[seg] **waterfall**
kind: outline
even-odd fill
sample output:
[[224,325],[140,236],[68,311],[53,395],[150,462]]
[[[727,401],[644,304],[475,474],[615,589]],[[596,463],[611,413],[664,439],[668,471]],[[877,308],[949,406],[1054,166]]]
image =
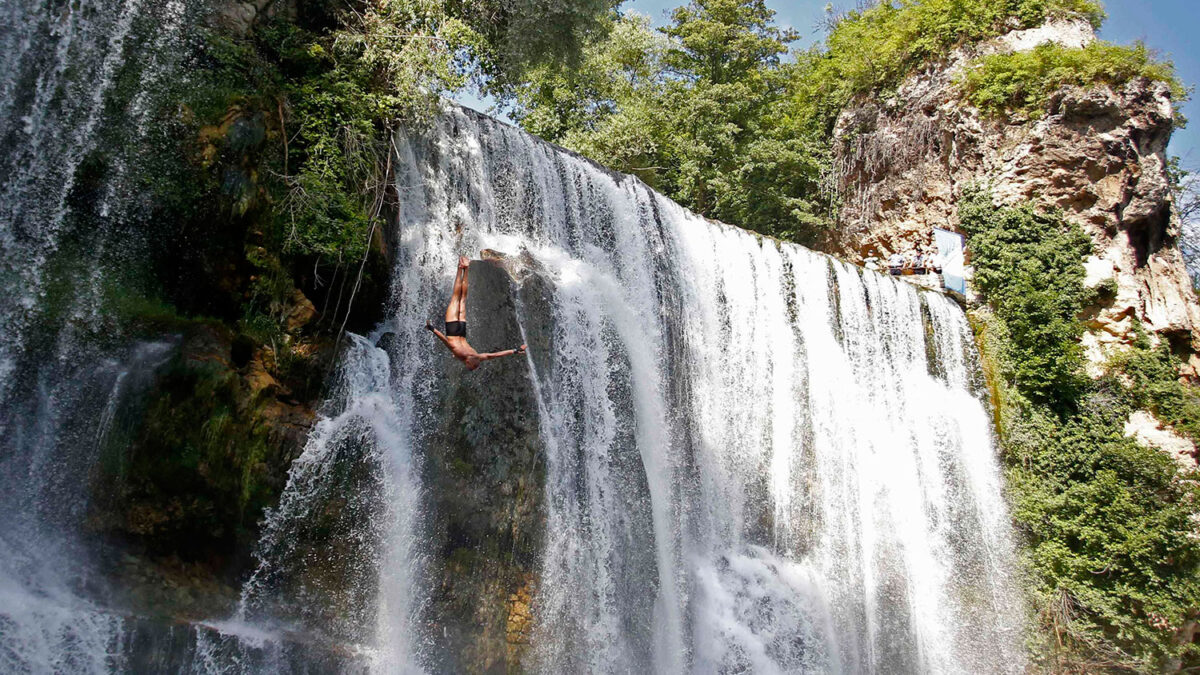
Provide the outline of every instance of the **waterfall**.
[[[149,245],[136,223],[148,210],[135,178],[152,160],[153,98],[167,80],[177,86],[183,44],[206,4],[165,0],[0,3],[0,284],[0,606],[0,671],[161,672],[456,671],[463,629],[446,620],[450,560],[475,535],[449,531],[445,467],[490,479],[468,497],[535,504],[503,516],[524,527],[489,543],[529,580],[531,627],[519,630],[523,667],[536,672],[1021,672],[1023,611],[1014,577],[1013,544],[979,366],[964,312],[945,298],[803,249],[698,217],[640,183],[484,116],[450,106],[429,128],[395,138],[396,204],[386,235],[393,270],[386,320],[368,336],[348,335],[324,405],[276,507],[267,514],[235,615],[189,624],[131,615],[97,568],[84,526],[91,476],[106,446],[121,443],[128,413],[178,345],[175,338],[106,341],[102,298],[113,274],[143,258]],[[505,253],[505,272],[472,292],[471,339],[482,350],[530,344],[529,355],[464,372],[423,328],[443,314],[458,254],[476,257],[483,248]],[[492,513],[471,513],[480,531],[495,532]],[[469,440],[483,457],[449,457]],[[516,444],[533,454],[530,463],[508,451]]]
[[[331,396],[300,457],[292,463],[288,485],[277,509],[268,515],[257,555],[261,563],[244,587],[238,613],[239,621],[271,621],[285,614],[322,627],[350,645],[364,638],[365,626],[380,625],[379,638],[365,641],[387,646],[377,651],[363,645],[355,647],[386,671],[386,664],[403,663],[415,657],[416,649],[411,643],[415,630],[415,582],[419,577],[416,534],[420,490],[410,452],[411,409],[401,407],[389,387],[390,367],[387,354],[361,337],[352,336]],[[340,553],[333,560],[323,559],[320,539],[303,529],[321,518],[313,511],[332,501],[346,501],[339,509],[348,515],[338,528],[361,546],[335,547]],[[334,593],[305,585],[304,577],[314,566],[329,565],[342,582]],[[370,479],[338,472],[347,466],[369,467]]]
[[105,338],[114,321],[101,310],[110,271],[134,268],[145,252],[143,233],[133,227],[145,210],[147,197],[134,189],[133,175],[156,160],[142,145],[153,128],[151,100],[181,61],[189,29],[206,4],[171,0],[79,1],[33,0],[0,2],[0,270],[0,512],[0,672],[104,672],[128,667],[123,645],[131,636],[123,613],[104,607],[99,598],[108,593],[92,566],[93,551],[80,532],[87,509],[89,482],[103,447],[120,432],[119,410],[146,388],[175,345],[170,338],[117,344]]
[[[436,451],[428,411],[445,385],[445,353],[422,327],[444,310],[457,256],[487,249],[502,251],[538,280],[519,285],[514,309],[530,351],[520,369],[535,395],[538,437],[546,460],[544,540],[540,556],[529,662],[539,672],[1022,672],[1022,610],[1013,575],[1013,545],[985,396],[969,326],[961,309],[946,298],[803,249],[698,217],[643,185],[488,118],[452,108],[428,131],[397,138],[393,293],[388,319],[368,340],[356,339],[341,376],[362,389],[358,403],[340,407],[319,424],[271,521],[260,572],[274,569],[280,532],[302,532],[314,478],[334,432],[353,420],[376,456],[414,466],[378,471],[384,493],[414,495],[413,478]],[[438,670],[435,646],[416,617],[430,601],[430,582],[404,584],[404,593],[389,593],[385,578],[423,579],[433,550],[422,550],[423,502],[418,498],[374,527],[375,609],[360,631],[362,643],[388,646],[383,664]],[[392,362],[390,384],[381,385],[384,352]],[[496,318],[485,306],[471,326]]]

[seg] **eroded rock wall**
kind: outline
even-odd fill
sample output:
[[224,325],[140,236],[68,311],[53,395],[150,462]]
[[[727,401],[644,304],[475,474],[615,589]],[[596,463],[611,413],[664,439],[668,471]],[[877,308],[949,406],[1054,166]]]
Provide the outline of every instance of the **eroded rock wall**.
[[1111,292],[1085,316],[1089,329],[1085,342],[1093,373],[1110,354],[1135,340],[1135,318],[1152,334],[1169,340],[1178,353],[1190,359],[1185,374],[1195,377],[1200,370],[1197,352],[1200,311],[1178,245],[1179,223],[1173,212],[1167,173],[1167,148],[1173,128],[1173,110],[1167,86],[1139,79],[1122,88],[1065,88],[1055,94],[1044,117],[989,119],[963,100],[959,81],[972,59],[990,52],[1029,48],[1048,41],[1080,47],[1096,38],[1087,23],[1059,21],[1035,29],[1018,31],[955,55],[945,63],[911,76],[888,100],[866,100],[844,111],[837,124],[835,145],[838,188],[843,200],[839,227],[828,247],[853,261],[932,244],[932,228],[958,229],[956,203],[965,185],[989,183],[998,202],[1009,204],[1030,201],[1047,208],[1061,208],[1068,218],[1080,224],[1095,242],[1094,254],[1088,262],[1088,285],[1105,284]]
[[277,17],[294,18],[296,14],[296,0],[218,0],[216,7],[216,18],[219,26],[238,36],[248,34],[258,23]]

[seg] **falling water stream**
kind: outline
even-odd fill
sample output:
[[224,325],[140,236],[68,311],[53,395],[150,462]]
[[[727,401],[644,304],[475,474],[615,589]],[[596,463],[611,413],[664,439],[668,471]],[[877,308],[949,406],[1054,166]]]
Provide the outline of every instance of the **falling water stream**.
[[[1011,575],[1012,545],[989,418],[969,327],[960,308],[945,298],[808,251],[697,217],[631,178],[613,173],[486,117],[454,108],[428,133],[401,138],[397,149],[399,213],[392,319],[381,329],[397,333],[389,356],[404,361],[391,392],[399,410],[416,411],[433,377],[425,362],[443,357],[422,329],[424,318],[441,310],[456,255],[489,248],[527,257],[553,289],[549,310],[517,306],[525,330],[547,333],[548,351],[529,355],[529,375],[536,384],[540,435],[547,457],[547,530],[537,599],[536,662],[544,672],[1020,672],[1021,608]],[[409,587],[394,613],[378,615],[378,644],[423,601],[420,588]],[[380,563],[386,570],[419,565],[420,543],[405,542]],[[388,451],[399,462],[421,461],[420,422],[405,443]]]
[[[133,165],[151,160],[139,143],[148,131],[149,93],[177,67],[189,24],[202,9],[203,2],[129,0],[111,1],[14,0],[0,3],[0,241],[0,513],[0,672],[102,672],[123,668],[122,644],[129,636],[125,617],[98,604],[105,591],[93,572],[90,548],[79,534],[87,510],[89,478],[104,444],[119,432],[121,404],[145,389],[175,347],[171,338],[114,345],[96,337],[111,327],[111,319],[100,312],[108,272],[141,257],[145,241],[127,226],[139,217],[147,199],[130,188]],[[80,184],[80,176],[107,176],[101,184]],[[95,162],[104,157],[103,173]]]
[[[516,320],[532,347],[523,364],[545,467],[545,512],[528,668],[538,672],[913,673],[1022,672],[1023,612],[1013,575],[1013,545],[987,404],[964,311],[946,298],[806,250],[698,217],[648,187],[477,113],[451,107],[430,128],[397,137],[394,159],[398,211],[389,226],[393,284],[385,321],[369,336],[350,335],[320,415],[279,502],[268,514],[235,614],[189,625],[148,630],[139,618],[107,607],[94,579],[82,526],[90,467],[119,424],[122,402],[145,388],[176,345],[171,339],[96,347],[87,340],[120,224],[140,207],[128,190],[129,150],[118,151],[101,190],[95,231],[75,225],[68,195],[84,160],[106,142],[100,129],[123,123],[135,141],[145,126],[146,95],[173,65],[170,45],[182,38],[189,20],[182,3],[124,0],[58,13],[44,2],[0,2],[0,167],[0,282],[0,508],[0,670],[15,672],[109,672],[129,669],[131,652],[156,653],[155,667],[179,672],[429,671],[440,663],[425,617],[431,605],[435,551],[427,546],[430,492],[422,469],[430,454],[442,351],[423,326],[444,309],[456,259],[488,248],[506,254],[545,288],[545,302],[515,301]],[[46,314],[56,254],[86,229],[93,257],[64,310]],[[113,110],[109,90],[121,81],[134,83],[121,110]],[[319,535],[338,543],[317,557],[309,543]],[[313,524],[339,502],[337,523]]]

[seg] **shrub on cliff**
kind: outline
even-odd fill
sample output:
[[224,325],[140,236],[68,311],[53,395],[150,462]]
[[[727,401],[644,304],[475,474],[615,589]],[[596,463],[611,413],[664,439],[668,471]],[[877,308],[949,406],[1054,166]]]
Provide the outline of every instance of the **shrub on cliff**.
[[1083,260],[1090,250],[1090,239],[1058,214],[1040,214],[1028,206],[996,208],[985,190],[969,189],[959,203],[959,213],[971,247],[978,286],[990,309],[979,322],[985,354],[1000,361],[988,370],[999,373],[996,389],[1007,482],[1018,526],[1025,539],[1024,560],[1032,579],[1031,596],[1037,616],[1038,637],[1035,653],[1051,670],[1088,672],[1111,669],[1154,669],[1177,659],[1194,666],[1198,657],[1191,645],[1178,644],[1177,632],[1200,606],[1200,541],[1193,535],[1195,519],[1200,516],[1200,496],[1193,476],[1184,475],[1169,456],[1125,437],[1122,426],[1132,410],[1146,405],[1184,426],[1198,422],[1193,393],[1179,384],[1168,353],[1141,351],[1124,364],[1124,380],[1113,376],[1094,383],[1083,376],[1078,340],[1083,331],[1077,317],[1090,296],[1084,286]]
[[1128,47],[1097,41],[1082,48],[1072,48],[1050,43],[1041,45],[1029,51],[995,54],[984,57],[978,65],[967,73],[964,82],[968,100],[986,113],[998,116],[1008,112],[1019,112],[1033,118],[1041,117],[1052,94],[1066,85],[1085,87],[1103,84],[1118,87],[1138,78],[1168,83],[1176,100],[1186,98],[1187,91],[1175,75],[1173,66],[1168,62],[1156,60],[1148,49],[1141,43]]
[[926,63],[946,57],[956,48],[998,36],[1015,29],[1034,27],[1053,17],[1079,17],[1098,28],[1104,17],[1101,4],[1093,0],[899,0],[880,3],[868,9],[851,11],[832,19],[833,24],[824,46],[815,48],[801,62],[793,101],[799,115],[830,130],[838,113],[854,96],[881,92],[897,85],[909,74]]
[[1179,381],[1176,359],[1165,342],[1154,349],[1143,333],[1140,342],[1131,351],[1116,358],[1113,365],[1129,382],[1128,390],[1132,406],[1152,412],[1159,421],[1168,425],[1195,442],[1200,442],[1200,394],[1194,386],[1185,385]]

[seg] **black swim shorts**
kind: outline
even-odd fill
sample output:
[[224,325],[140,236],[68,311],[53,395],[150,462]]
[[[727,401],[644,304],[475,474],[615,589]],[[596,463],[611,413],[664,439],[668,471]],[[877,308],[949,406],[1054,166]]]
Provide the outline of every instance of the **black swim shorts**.
[[445,321],[445,335],[448,337],[461,337],[466,338],[466,321]]

